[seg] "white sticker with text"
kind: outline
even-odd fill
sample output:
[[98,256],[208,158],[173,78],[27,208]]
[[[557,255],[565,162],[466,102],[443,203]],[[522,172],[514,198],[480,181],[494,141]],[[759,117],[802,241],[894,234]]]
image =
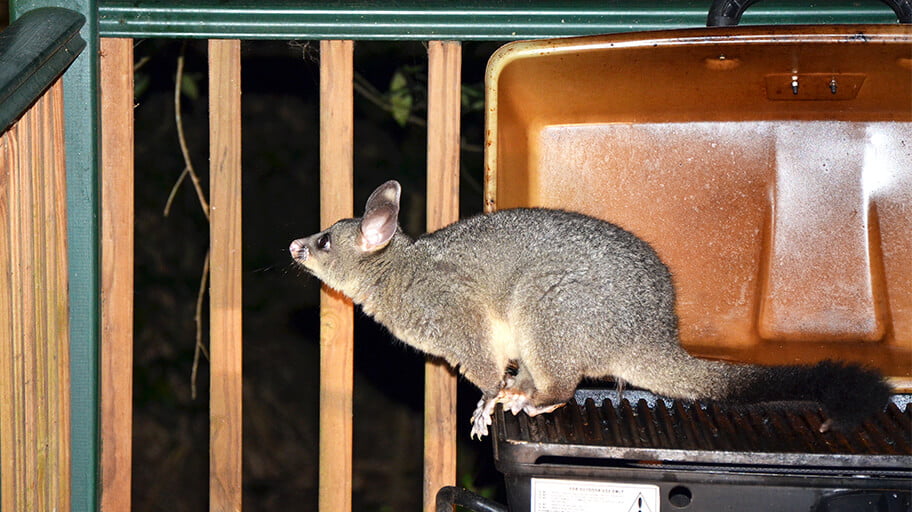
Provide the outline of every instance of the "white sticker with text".
[[531,478],[531,512],[659,512],[660,493],[658,485],[651,485],[603,482],[596,481]]

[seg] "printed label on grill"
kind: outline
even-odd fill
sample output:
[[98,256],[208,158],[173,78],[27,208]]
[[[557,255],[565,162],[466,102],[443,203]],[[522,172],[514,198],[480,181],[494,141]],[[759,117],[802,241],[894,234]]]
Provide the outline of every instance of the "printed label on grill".
[[531,478],[531,512],[659,512],[660,495],[658,486],[650,485],[574,480]]

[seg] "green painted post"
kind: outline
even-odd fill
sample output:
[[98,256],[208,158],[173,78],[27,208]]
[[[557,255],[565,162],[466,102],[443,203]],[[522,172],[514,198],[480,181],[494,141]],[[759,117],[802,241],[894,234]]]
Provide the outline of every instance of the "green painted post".
[[68,248],[69,270],[71,394],[71,511],[82,512],[97,510],[99,441],[98,420],[98,352],[100,331],[99,312],[99,189],[97,175],[99,157],[97,81],[98,77],[98,47],[97,12],[95,0],[11,0],[10,5],[11,18],[15,19],[31,9],[51,6],[67,8],[84,14],[86,22],[80,33],[87,44],[86,49],[74,62],[64,76],[67,184]]

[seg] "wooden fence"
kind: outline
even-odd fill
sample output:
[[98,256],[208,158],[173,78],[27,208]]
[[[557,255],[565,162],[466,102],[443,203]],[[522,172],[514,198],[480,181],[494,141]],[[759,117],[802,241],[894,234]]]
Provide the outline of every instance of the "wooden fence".
[[69,347],[66,293],[67,281],[65,194],[62,87],[58,80],[0,140],[0,254],[0,327],[0,388],[3,398],[0,402],[0,442],[3,510],[50,510],[56,507],[69,508]]
[[[241,193],[240,40],[209,40],[210,183],[211,260],[210,271],[210,510],[241,510],[242,494],[242,386]],[[101,105],[102,261],[101,419],[101,510],[108,511],[130,510],[130,487],[132,346],[133,136],[133,78],[132,39],[101,39]],[[321,349],[320,424],[320,440],[319,500],[321,511],[351,510],[352,436],[353,321],[352,302],[325,286],[321,295]],[[353,214],[353,68],[353,42],[349,40],[321,41],[321,175],[321,222],[324,226]],[[461,46],[458,42],[429,42],[428,195],[428,229],[436,229],[457,220]],[[448,368],[429,362],[427,372],[425,510],[432,510],[436,489],[455,483],[455,377]]]

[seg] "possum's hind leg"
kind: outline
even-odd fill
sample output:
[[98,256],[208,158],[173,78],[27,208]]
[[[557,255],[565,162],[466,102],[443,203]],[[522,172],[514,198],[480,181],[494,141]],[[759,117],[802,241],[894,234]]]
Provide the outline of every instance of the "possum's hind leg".
[[[533,275],[517,284],[516,296],[522,298],[511,305],[509,317],[515,327],[520,366],[517,378],[517,387],[529,400],[522,408],[530,416],[551,412],[571,400],[587,366],[591,363],[591,353],[587,350],[589,329],[581,324],[576,312],[584,297],[592,296],[599,291],[593,288],[593,279],[586,271],[572,272],[556,267],[553,272]],[[569,314],[555,314],[568,308],[574,308]]]
[[511,360],[504,372],[502,380],[497,387],[485,392],[477,404],[471,419],[472,424],[471,437],[479,439],[488,434],[488,428],[492,423],[493,412],[498,403],[503,404],[504,410],[511,412],[515,415],[522,411],[526,412],[530,416],[551,412],[564,404],[564,402],[543,406],[537,406],[532,403],[532,396],[537,392],[528,369],[516,360]]
[[537,388],[529,370],[526,366],[519,363],[515,377],[508,381],[501,395],[500,402],[503,403],[504,410],[508,410],[515,415],[522,411],[525,412],[530,416],[551,412],[565,404],[566,400],[555,403],[543,405],[536,405],[533,401],[535,396],[540,394]]
[[555,363],[549,361],[544,367],[535,365],[536,361],[528,358],[519,360],[516,369],[515,375],[508,378],[498,401],[503,404],[504,409],[516,414],[522,411],[532,416],[551,412],[566,403],[572,396],[579,378],[563,379],[559,377],[555,379],[550,378],[555,374]]

